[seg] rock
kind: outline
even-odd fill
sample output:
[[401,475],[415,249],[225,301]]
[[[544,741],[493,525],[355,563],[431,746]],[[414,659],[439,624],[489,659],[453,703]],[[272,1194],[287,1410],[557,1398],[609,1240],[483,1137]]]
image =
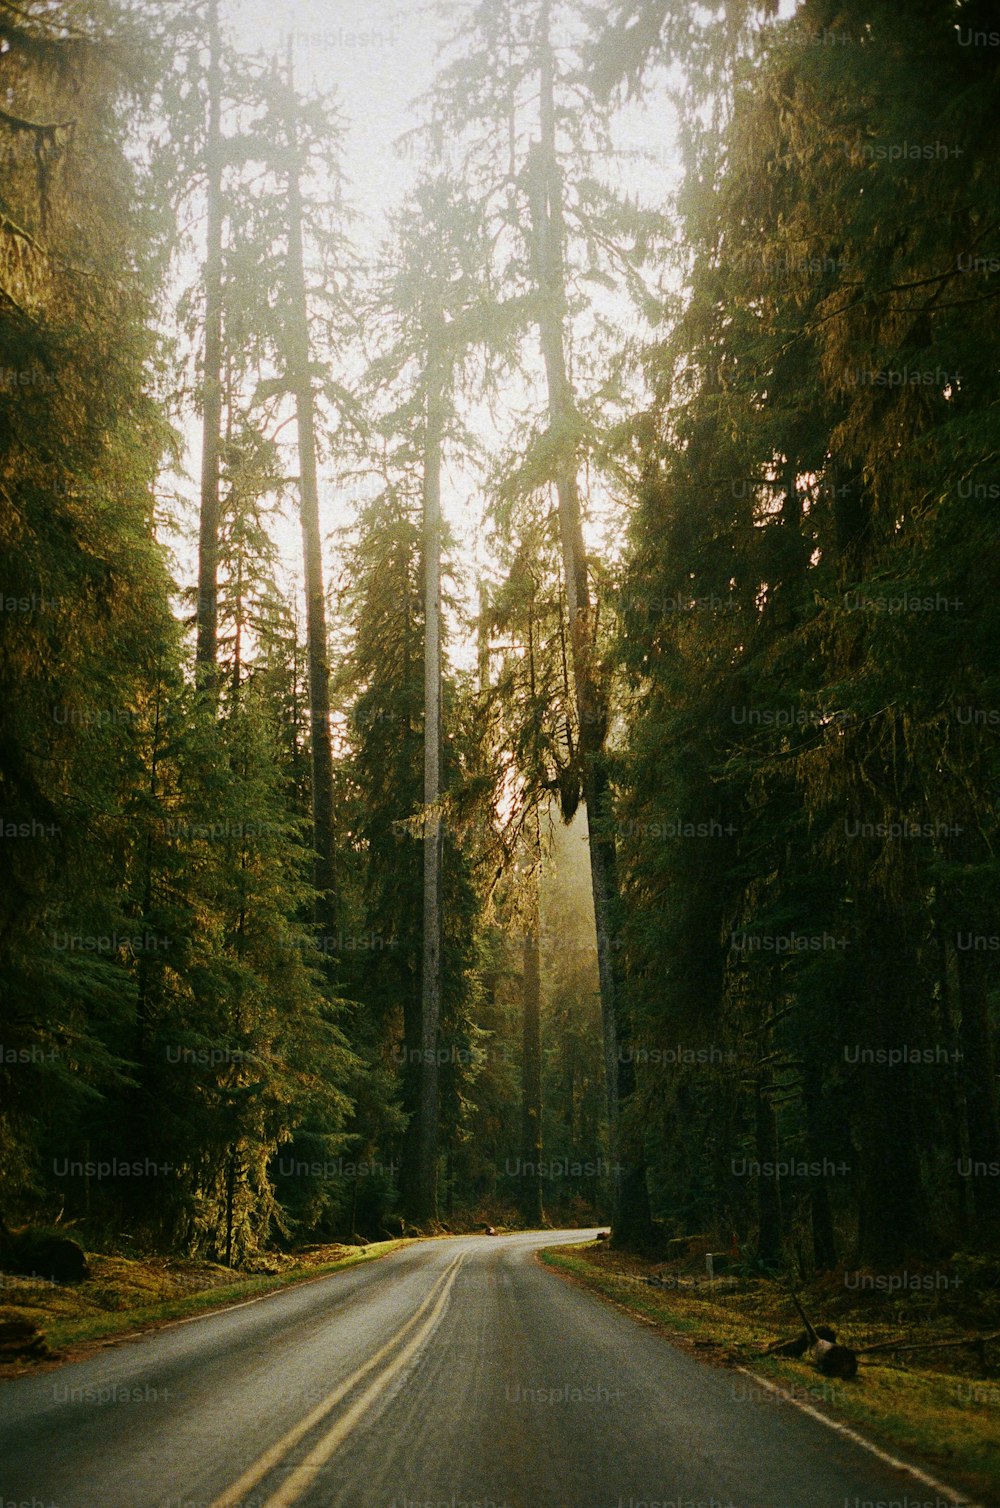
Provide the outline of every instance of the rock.
[[7,1362],[26,1357],[43,1358],[53,1355],[46,1342],[44,1335],[35,1324],[28,1320],[20,1318],[0,1318],[0,1362]]
[[27,1227],[15,1230],[3,1224],[0,1228],[0,1266],[19,1275],[38,1278],[62,1284],[82,1282],[91,1275],[83,1249],[76,1241],[49,1230]]

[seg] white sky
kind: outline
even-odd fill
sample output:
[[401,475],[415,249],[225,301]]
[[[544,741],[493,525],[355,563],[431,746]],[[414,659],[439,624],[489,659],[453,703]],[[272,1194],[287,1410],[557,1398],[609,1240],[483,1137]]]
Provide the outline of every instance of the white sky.
[[[354,235],[362,249],[376,247],[385,215],[397,207],[421,164],[393,147],[400,136],[418,122],[413,103],[432,83],[438,44],[447,36],[439,14],[417,0],[242,0],[221,0],[221,20],[228,38],[246,53],[275,52],[284,58],[289,34],[293,36],[296,83],[301,89],[334,92],[349,129],[344,164],[350,200],[361,216]],[[623,157],[616,169],[616,181],[651,204],[664,200],[678,173],[669,107],[663,101],[654,109],[631,106],[619,114],[614,135]],[[477,531],[483,500],[470,494],[469,480],[453,472],[445,477],[443,509],[458,544],[458,562],[469,567],[477,555]],[[291,585],[299,577],[300,541],[297,514],[291,510],[275,532]],[[350,521],[341,490],[321,480],[321,520],[325,535]],[[190,430],[189,482],[182,490],[191,498],[188,523],[196,529],[199,429],[194,423]],[[195,575],[194,539],[178,547],[180,570],[187,581]],[[327,586],[339,577],[341,564],[327,547]]]

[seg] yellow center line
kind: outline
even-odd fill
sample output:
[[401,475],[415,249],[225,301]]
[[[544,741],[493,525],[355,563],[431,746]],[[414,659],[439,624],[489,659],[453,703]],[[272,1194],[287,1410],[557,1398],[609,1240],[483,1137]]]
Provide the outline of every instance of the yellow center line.
[[[211,1504],[211,1508],[243,1508],[246,1497],[316,1425],[320,1423],[372,1370],[377,1368],[415,1325],[440,1294],[440,1299],[432,1317],[435,1323],[459,1264],[465,1259],[461,1252],[446,1268],[416,1311],[385,1344],[262,1455],[228,1488]],[[422,1339],[427,1327],[419,1333]]]
[[433,1331],[447,1302],[450,1289],[457,1275],[457,1262],[447,1274],[447,1280],[427,1321],[386,1368],[348,1409],[266,1502],[262,1508],[291,1508],[314,1481],[318,1474],[379,1396],[398,1375]]

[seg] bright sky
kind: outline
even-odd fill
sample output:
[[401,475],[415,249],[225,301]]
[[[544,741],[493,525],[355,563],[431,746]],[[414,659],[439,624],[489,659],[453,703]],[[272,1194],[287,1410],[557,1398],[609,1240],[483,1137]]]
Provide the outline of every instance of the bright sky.
[[414,166],[393,152],[393,143],[413,122],[410,100],[429,86],[433,72],[437,36],[441,35],[440,22],[420,6],[388,0],[242,0],[223,0],[222,15],[234,40],[248,51],[272,48],[284,56],[289,34],[293,36],[295,69],[298,85],[324,92],[335,91],[350,127],[347,169],[355,204],[374,221],[397,201]]
[[[398,206],[421,164],[412,155],[400,154],[393,144],[418,121],[413,103],[432,83],[438,45],[447,38],[447,25],[436,7],[412,0],[221,0],[221,20],[228,37],[246,53],[275,52],[284,58],[291,33],[297,85],[302,89],[334,92],[348,126],[345,167],[350,197],[361,218],[355,233],[361,246],[376,247],[385,215]],[[662,202],[677,177],[670,110],[663,101],[657,109],[630,107],[619,116],[614,134],[622,156],[615,170],[616,182],[649,203]],[[469,567],[476,558],[481,502],[466,478],[452,471],[445,479],[443,507],[459,546],[459,560]],[[276,533],[291,584],[299,576],[300,540],[297,519],[291,511]],[[325,532],[347,523],[342,492],[329,484],[321,488],[321,515]],[[200,436],[195,425],[191,431],[190,477],[197,477]],[[193,547],[180,549],[184,575],[194,575]],[[339,562],[328,558],[328,580],[336,580]],[[195,491],[191,484],[184,490],[192,499],[192,522],[196,516]]]

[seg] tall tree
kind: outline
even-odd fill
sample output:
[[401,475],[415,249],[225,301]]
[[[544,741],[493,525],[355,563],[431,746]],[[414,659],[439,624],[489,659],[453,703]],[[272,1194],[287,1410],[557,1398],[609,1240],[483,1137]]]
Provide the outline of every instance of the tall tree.
[[371,323],[374,337],[367,382],[373,411],[372,427],[385,449],[376,462],[397,488],[419,494],[422,512],[423,646],[423,795],[421,834],[423,847],[421,1008],[418,1034],[419,1075],[406,1081],[417,1101],[410,1107],[415,1123],[415,1160],[404,1165],[404,1203],[411,1219],[426,1221],[436,1216],[440,1105],[439,1065],[443,978],[448,965],[442,954],[442,855],[445,848],[442,815],[442,667],[443,663],[441,475],[445,450],[463,462],[471,453],[471,441],[458,420],[457,390],[478,349],[486,344],[490,300],[481,280],[483,227],[473,212],[461,202],[453,183],[443,176],[422,179],[395,223],[376,274]]
[[206,223],[204,334],[202,365],[202,430],[196,664],[203,679],[210,684],[214,681],[217,651],[220,454],[221,449],[223,338],[223,205],[222,64],[218,0],[207,0],[204,12],[209,50],[205,78],[207,113],[205,129],[205,183]]
[[[961,1187],[962,1144],[994,1145],[992,1054],[983,976],[963,987],[950,943],[958,914],[978,917],[969,935],[987,935],[987,846],[996,814],[982,797],[993,762],[971,717],[956,748],[956,687],[969,706],[993,695],[978,636],[991,616],[964,545],[982,526],[966,512],[990,439],[995,376],[976,355],[995,292],[968,246],[993,218],[994,188],[985,181],[981,121],[958,141],[950,113],[956,100],[984,102],[981,64],[957,46],[950,7],[929,5],[906,38],[866,5],[807,6],[763,35],[757,66],[731,69],[723,144],[711,152],[692,135],[684,209],[693,252],[687,312],[655,362],[662,404],[653,412],[630,571],[623,648],[636,702],[630,736],[629,949],[634,975],[651,974],[666,938],[683,971],[643,1002],[649,1028],[699,1027],[735,1053],[733,1066],[685,1089],[682,1110],[726,1131],[728,1159],[701,1158],[675,1124],[657,1149],[662,1186],[688,1181],[715,1220],[727,1208],[766,1260],[780,1260],[800,1211],[811,1221],[816,1261],[829,1263],[839,1242],[882,1267],[954,1238],[960,1209],[989,1230],[992,1186]],[[941,71],[940,149],[909,155],[899,145],[928,131],[918,60],[933,55]],[[822,1174],[770,1188],[735,1171],[748,1160],[762,1165],[800,1147]],[[712,843],[657,832],[665,790],[683,817],[720,824]],[[977,1044],[964,1104],[940,1055],[958,1052],[966,1027]],[[840,40],[835,49],[809,44],[824,27]],[[921,1055],[899,1066],[903,1043]]]
[[317,444],[310,339],[310,324],[305,274],[301,175],[305,145],[299,127],[289,50],[285,126],[288,157],[287,181],[288,247],[286,380],[295,400],[298,441],[300,509],[306,601],[312,772],[313,845],[316,856],[317,923],[330,935],[336,928],[336,867],[334,825],[334,788],[329,655],[317,467]]
[[441,819],[439,805],[441,794],[441,694],[442,672],[441,649],[442,610],[441,597],[441,475],[443,432],[444,376],[443,367],[444,318],[441,310],[437,325],[427,332],[427,352],[424,379],[425,429],[422,490],[423,512],[424,634],[424,727],[423,944],[421,1026],[422,1065],[419,1125],[419,1159],[416,1204],[423,1217],[437,1214],[438,1117],[439,1113],[438,1053],[441,1007]]
[[6,107],[0,118],[0,144],[5,164],[0,239],[0,553],[3,559],[4,609],[0,623],[0,685],[6,710],[0,735],[0,802],[7,836],[0,914],[4,1063],[0,1069],[0,1184],[5,1201],[43,1195],[54,1185],[46,1140],[58,1118],[78,1116],[92,1096],[121,1082],[126,1064],[107,1047],[107,1034],[132,997],[113,938],[121,932],[118,808],[128,781],[132,729],[147,688],[172,640],[168,572],[154,533],[154,478],[173,441],[148,385],[157,350],[153,329],[156,270],[141,254],[156,225],[144,205],[139,170],[127,151],[123,121],[148,101],[150,58],[112,5],[95,4],[69,28],[60,9],[0,4],[0,70]]
[[[464,54],[442,70],[432,96],[433,129],[461,164],[469,194],[493,228],[494,263],[504,308],[520,312],[524,329],[539,332],[544,386],[544,410],[518,455],[515,485],[528,495],[554,486],[575,709],[577,759],[571,778],[587,806],[603,1007],[605,1068],[616,1173],[616,1238],[642,1244],[651,1235],[640,1134],[625,1138],[625,1105],[632,1091],[625,1000],[615,954],[617,887],[610,786],[605,751],[609,715],[587,555],[579,478],[585,456],[615,473],[610,432],[623,393],[608,320],[591,294],[596,283],[612,287],[648,306],[641,264],[663,225],[658,216],[629,205],[595,169],[595,160],[612,161],[606,114],[574,87],[572,58],[581,41],[579,19],[562,7],[557,17],[547,0],[510,0],[502,6],[468,5],[456,38]],[[571,375],[571,361],[601,395],[579,395]],[[528,358],[521,367],[530,384],[537,374]],[[561,64],[551,37],[559,27]]]
[[529,860],[532,876],[522,948],[521,1132],[522,1180],[521,1212],[531,1226],[540,1226],[544,1216],[542,1186],[542,1053],[541,1030],[541,966],[539,896],[540,840],[537,811],[531,841],[533,851]]
[[[634,1088],[621,978],[613,945],[617,936],[618,881],[608,775],[604,752],[608,724],[607,691],[600,685],[594,664],[595,641],[575,450],[567,446],[560,454],[555,480],[578,726],[583,795],[590,827],[589,845],[602,999],[605,1066],[615,1179],[615,1238],[626,1244],[646,1244],[651,1232],[644,1160],[640,1144],[623,1138],[623,1113]],[[538,321],[547,382],[550,425],[556,435],[570,435],[576,426],[575,403],[565,363],[567,292],[564,258],[565,231],[562,188],[556,138],[555,63],[551,38],[551,7],[547,0],[539,10],[539,133],[537,149],[527,164],[537,280],[541,294]]]
[[150,135],[149,196],[165,211],[152,249],[165,263],[164,325],[175,337],[164,394],[169,412],[187,423],[192,411],[199,416],[201,436],[197,582],[194,614],[196,675],[199,683],[217,692],[219,553],[223,522],[221,492],[225,435],[232,430],[234,412],[245,399],[245,380],[261,350],[261,334],[232,317],[234,305],[248,301],[248,285],[234,274],[233,263],[242,236],[248,190],[245,134],[252,118],[257,90],[256,69],[225,40],[221,27],[218,0],[185,0],[184,5],[153,5],[150,16],[160,61],[152,109],[157,125]]

